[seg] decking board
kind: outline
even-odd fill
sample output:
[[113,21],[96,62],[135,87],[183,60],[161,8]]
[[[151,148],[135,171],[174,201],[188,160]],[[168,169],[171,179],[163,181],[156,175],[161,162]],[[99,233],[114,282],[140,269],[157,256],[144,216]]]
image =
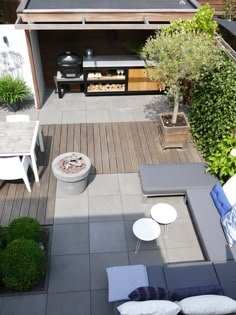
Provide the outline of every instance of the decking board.
[[42,126],[45,149],[44,153],[37,151],[37,158],[40,180],[39,184],[35,183],[33,174],[30,170],[29,175],[31,184],[32,192],[28,192],[22,180],[5,182],[0,180],[1,187],[0,200],[0,214],[1,224],[5,226],[13,219],[20,216],[30,216],[38,219],[41,224],[53,224],[57,181],[52,172],[51,168],[51,164],[54,158],[60,154],[70,151],[82,152],[90,157],[93,166],[92,173],[102,174],[123,173],[128,173],[137,172],[140,163],[178,163],[199,162],[203,160],[190,141],[183,150],[177,149],[172,149],[162,150],[158,132],[158,127],[156,122],[144,122],[104,123],[48,125]]

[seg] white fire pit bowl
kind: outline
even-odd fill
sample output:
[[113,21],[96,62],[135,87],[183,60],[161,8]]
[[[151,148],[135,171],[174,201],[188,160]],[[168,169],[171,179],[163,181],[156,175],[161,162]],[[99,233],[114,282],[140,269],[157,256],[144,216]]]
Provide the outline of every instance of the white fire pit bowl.
[[[88,182],[88,178],[90,171],[91,166],[91,162],[89,158],[83,154],[78,152],[68,152],[58,156],[53,160],[52,165],[53,174],[57,179],[59,184],[63,191],[67,194],[74,195],[82,193],[86,189]],[[78,171],[76,171],[76,166],[75,166],[77,162],[71,161],[70,160],[68,169],[61,167],[61,161],[67,160],[72,157],[76,158],[80,158],[83,163],[83,167],[78,167]]]

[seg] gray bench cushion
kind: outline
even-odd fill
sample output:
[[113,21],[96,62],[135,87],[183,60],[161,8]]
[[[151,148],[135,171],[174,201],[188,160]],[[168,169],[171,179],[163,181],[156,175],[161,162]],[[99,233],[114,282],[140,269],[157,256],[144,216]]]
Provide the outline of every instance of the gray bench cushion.
[[139,170],[141,185],[143,194],[147,195],[170,194],[185,194],[186,190],[197,187],[213,187],[216,182],[217,182],[216,178],[209,174],[205,173],[205,163],[180,163],[178,164],[141,164]]
[[214,263],[214,267],[218,277],[220,283],[223,289],[224,295],[225,295],[234,299],[236,299],[236,262],[230,261],[231,262],[221,263]]
[[236,258],[236,247],[230,248],[227,243],[224,233],[221,226],[220,217],[210,195],[211,188],[198,188],[194,189],[188,189],[186,193],[187,202],[189,207],[190,213],[194,222],[194,225],[197,231],[198,236],[200,239],[203,250],[207,259],[218,262],[218,261],[222,261],[233,260]]
[[165,265],[163,268],[167,284],[168,290],[171,292],[178,288],[184,288],[196,286],[213,285],[219,285],[219,282],[215,273],[212,263],[208,262],[202,262],[184,263],[177,263]]
[[167,290],[167,288],[166,283],[162,266],[154,265],[156,266],[146,266],[148,277],[149,282],[149,286],[158,287],[159,287],[163,288]]

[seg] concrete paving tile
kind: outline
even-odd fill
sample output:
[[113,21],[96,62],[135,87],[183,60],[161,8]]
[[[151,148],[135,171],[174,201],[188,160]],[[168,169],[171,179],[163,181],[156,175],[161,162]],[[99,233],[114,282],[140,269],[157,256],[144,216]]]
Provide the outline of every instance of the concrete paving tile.
[[90,245],[90,253],[113,252],[118,252],[127,251],[127,246],[125,234],[125,229],[123,221],[116,221],[112,222],[103,222],[89,223]]
[[113,303],[109,303],[108,300],[108,294],[107,290],[97,290],[95,291],[91,291],[91,315],[109,315],[114,314],[113,311]]
[[88,223],[82,223],[78,224],[73,224],[53,225],[53,232],[51,252],[52,255],[78,254],[89,253],[89,244],[88,235],[89,237],[88,228]]
[[47,295],[45,294],[41,294],[37,295],[30,295],[14,296],[4,297],[1,311],[1,315],[24,315],[28,314],[37,315],[45,315]]
[[84,110],[66,110],[68,111],[63,111],[62,122],[64,124],[71,124],[82,123],[86,123],[86,119],[87,119],[86,115],[86,111]]
[[159,265],[163,264],[167,262],[167,257],[164,248],[161,249],[151,250],[141,250],[136,253],[136,255],[134,251],[129,251],[129,256],[130,264],[135,264],[154,265]]
[[50,264],[49,287],[49,292],[57,292],[80,291],[85,291],[90,290],[89,260],[89,254],[80,254],[78,255],[66,255],[62,256],[58,255],[52,255],[51,258]]
[[176,248],[170,249],[170,247],[167,251],[167,255],[168,263],[179,262],[196,261],[200,261],[204,260],[204,258],[201,250],[200,247],[194,247],[190,248]]
[[151,206],[149,202],[145,203],[143,203],[142,196],[141,194],[136,194],[134,195],[121,195],[122,203],[124,218],[126,220],[136,220],[145,217],[150,217],[150,212]]
[[90,175],[89,178],[89,183],[88,190],[89,196],[98,195],[119,195],[120,193],[118,174],[104,174],[100,175]]
[[[135,221],[125,221],[126,238],[127,240],[128,250],[133,251],[136,249],[137,240],[138,240],[136,236],[134,234],[132,228]],[[156,240],[150,241],[142,241],[140,246],[140,250],[155,250],[160,248],[164,248],[164,243],[162,238],[162,234],[160,234],[160,235]]]
[[141,194],[141,188],[140,181],[139,177],[137,173],[130,173],[128,174],[118,174],[119,178],[120,190],[122,195],[131,194]]
[[69,197],[68,196],[65,198],[56,198],[54,217],[54,224],[75,223],[89,222],[88,221],[88,198],[86,197],[75,196]]
[[46,315],[65,315],[84,314],[89,315],[90,313],[90,291],[80,291],[80,292],[58,293],[50,294],[48,295],[47,310]]
[[126,122],[130,121],[131,122],[135,120],[134,118],[133,111],[132,109],[128,108],[123,108],[119,109],[115,108],[111,108],[110,111],[111,122]]
[[87,123],[106,122],[111,122],[110,113],[108,109],[89,109],[88,107],[87,112]]
[[108,221],[113,221],[117,220],[119,221],[123,220],[123,216],[121,200],[120,196],[116,196],[110,195],[112,196],[91,196],[89,199],[89,221],[91,222]]
[[107,267],[116,266],[128,265],[129,263],[128,256],[127,252],[120,252],[118,253],[107,253],[91,254],[90,257],[90,261],[91,283],[91,290],[95,290],[108,288],[108,285],[106,269]]
[[[145,112],[143,108],[137,108],[133,110],[134,120],[137,121],[149,121],[151,120],[149,115]],[[151,117],[152,119],[152,116]]]
[[62,112],[61,112],[57,110],[47,110],[43,111],[41,110],[39,114],[39,119],[41,124],[61,124],[62,122]]
[[[188,219],[182,219],[176,218],[178,219],[174,222],[168,225],[168,232],[166,237],[163,237],[164,243],[166,249],[175,248],[181,248],[196,247],[198,246],[198,242],[195,231],[193,227],[190,223]],[[164,232],[164,227],[165,226],[161,225],[162,232]]]
[[77,198],[88,197],[88,186],[81,194],[77,195],[69,195],[68,193],[64,192],[64,191],[60,183],[60,181],[57,181],[57,185],[56,196],[57,199],[64,198],[68,198],[66,199],[70,198],[68,199]]

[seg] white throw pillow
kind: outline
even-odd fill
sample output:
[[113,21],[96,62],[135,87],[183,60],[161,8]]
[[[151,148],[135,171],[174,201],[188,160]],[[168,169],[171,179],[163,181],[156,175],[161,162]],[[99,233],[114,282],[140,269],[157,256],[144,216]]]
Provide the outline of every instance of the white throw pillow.
[[175,315],[179,313],[180,309],[180,307],[175,303],[169,301],[161,300],[149,300],[147,301],[131,301],[124,303],[118,307],[117,308],[121,315]]
[[228,314],[236,312],[236,301],[226,296],[214,295],[200,295],[202,296],[197,296],[186,298],[175,304],[179,305],[183,314],[194,315],[217,315]]
[[232,207],[235,205],[236,205],[236,175],[235,173],[223,186],[223,190],[228,200]]

